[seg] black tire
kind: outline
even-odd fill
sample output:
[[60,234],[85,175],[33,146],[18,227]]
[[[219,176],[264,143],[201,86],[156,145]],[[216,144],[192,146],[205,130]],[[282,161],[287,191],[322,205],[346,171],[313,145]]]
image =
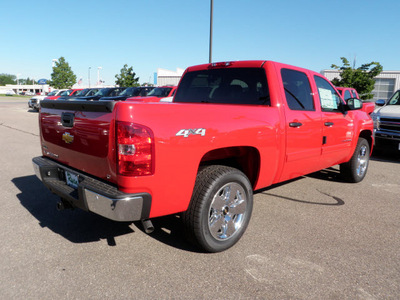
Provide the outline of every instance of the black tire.
[[246,175],[237,169],[225,166],[217,165],[211,165],[203,168],[198,172],[195,185],[190,204],[186,212],[183,213],[183,219],[186,235],[190,242],[207,252],[218,252],[226,250],[236,244],[246,230],[251,216],[253,205],[253,196],[252,187]]
[[340,164],[340,172],[343,178],[347,181],[352,183],[356,183],[362,181],[366,175],[369,163],[370,155],[370,148],[369,144],[367,140],[363,138],[359,138],[356,148],[350,160],[346,163]]

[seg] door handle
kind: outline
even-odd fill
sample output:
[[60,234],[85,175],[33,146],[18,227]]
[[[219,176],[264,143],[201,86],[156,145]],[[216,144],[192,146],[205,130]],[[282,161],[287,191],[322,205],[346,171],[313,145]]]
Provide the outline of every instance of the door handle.
[[324,125],[327,126],[332,126],[335,124],[332,122],[325,122]]
[[291,127],[299,127],[303,125],[302,123],[298,122],[290,122],[289,125]]

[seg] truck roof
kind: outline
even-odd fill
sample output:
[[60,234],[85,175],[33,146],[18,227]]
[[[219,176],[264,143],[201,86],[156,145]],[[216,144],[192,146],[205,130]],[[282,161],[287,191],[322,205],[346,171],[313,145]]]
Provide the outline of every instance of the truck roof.
[[189,72],[202,70],[216,68],[258,68],[262,67],[266,64],[272,64],[280,67],[281,68],[288,68],[305,72],[310,72],[321,75],[320,73],[304,68],[282,63],[269,60],[245,60],[241,61],[236,61],[216,62],[212,63],[204,64],[188,67],[185,72]]

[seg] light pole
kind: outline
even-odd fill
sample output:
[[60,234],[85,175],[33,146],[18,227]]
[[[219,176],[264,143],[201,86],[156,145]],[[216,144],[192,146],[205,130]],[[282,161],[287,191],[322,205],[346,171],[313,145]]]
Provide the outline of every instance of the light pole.
[[17,75],[16,73],[17,81],[17,95],[19,95],[19,76],[21,75],[19,72]]
[[90,89],[90,73],[91,67],[89,67],[88,70],[88,83]]
[[209,50],[209,63],[213,62],[212,61],[212,42],[213,24],[213,0],[211,0],[210,5],[210,33]]
[[96,68],[98,69],[97,76],[97,84],[100,85],[101,85],[100,78],[100,70],[103,68],[101,67]]

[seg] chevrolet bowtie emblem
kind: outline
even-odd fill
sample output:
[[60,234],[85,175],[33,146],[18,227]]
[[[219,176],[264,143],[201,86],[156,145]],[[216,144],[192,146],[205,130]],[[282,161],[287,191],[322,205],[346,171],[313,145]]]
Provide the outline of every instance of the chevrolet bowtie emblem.
[[73,142],[74,138],[75,137],[69,134],[71,133],[65,132],[62,136],[62,140],[66,142],[65,143],[69,144]]

